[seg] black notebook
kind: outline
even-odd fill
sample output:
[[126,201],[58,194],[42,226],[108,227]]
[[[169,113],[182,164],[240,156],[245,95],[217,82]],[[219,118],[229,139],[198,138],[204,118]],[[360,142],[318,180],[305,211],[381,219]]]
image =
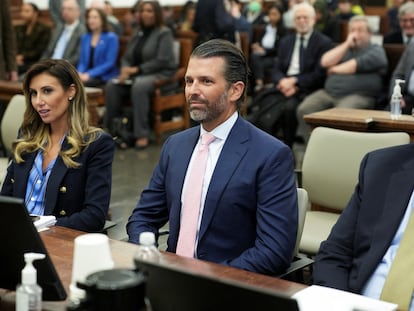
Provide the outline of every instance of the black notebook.
[[42,287],[43,293],[43,300],[56,301],[65,300],[67,295],[44,245],[31,218],[28,213],[23,199],[4,196],[0,196],[0,288],[15,290],[17,285],[21,282],[21,272],[25,265],[24,254],[28,252],[42,253],[46,255],[45,259],[35,261],[34,265],[37,271],[37,284]]

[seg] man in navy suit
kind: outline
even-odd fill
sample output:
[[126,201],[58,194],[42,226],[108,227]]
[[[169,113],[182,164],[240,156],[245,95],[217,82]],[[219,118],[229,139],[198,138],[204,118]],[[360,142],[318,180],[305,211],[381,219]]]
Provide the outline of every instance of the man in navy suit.
[[[410,144],[378,150],[367,154],[360,165],[359,182],[350,201],[333,228],[327,240],[322,243],[319,252],[316,257],[313,276],[315,284],[331,287],[360,294],[378,299],[380,296],[387,276],[414,205],[414,156],[414,144]],[[414,303],[412,306],[410,310],[414,310]]]
[[[313,29],[315,22],[315,8],[306,2],[295,5],[293,9],[295,32],[285,36],[280,40],[278,52],[277,61],[273,69],[272,75],[272,79],[275,86],[273,102],[275,103],[273,108],[276,113],[272,114],[265,110],[259,117],[256,125],[274,135],[277,128],[281,127],[283,131],[283,141],[291,148],[295,140],[297,123],[296,114],[296,109],[299,104],[306,96],[312,92],[322,88],[326,75],[326,71],[320,66],[320,57],[333,46],[330,38]],[[303,39],[303,55],[300,57],[300,43],[302,37]],[[273,118],[277,121],[273,124],[265,119],[269,117]],[[266,130],[267,125],[272,126]]]
[[292,152],[288,147],[275,138],[260,130],[242,118],[238,111],[246,96],[248,69],[244,55],[235,45],[226,40],[214,39],[197,46],[192,54],[187,68],[185,93],[191,117],[202,124],[170,136],[164,144],[159,162],[148,185],[141,195],[140,199],[129,220],[127,227],[130,242],[137,243],[141,232],[150,231],[158,235],[158,230],[169,221],[169,235],[167,243],[167,251],[176,252],[182,218],[182,209],[183,197],[194,189],[188,182],[188,174],[187,169],[193,167],[193,152],[198,150],[200,143],[200,135],[208,132],[217,138],[209,146],[209,155],[203,188],[194,257],[205,260],[264,274],[275,275],[284,271],[290,264],[297,234],[298,211]]

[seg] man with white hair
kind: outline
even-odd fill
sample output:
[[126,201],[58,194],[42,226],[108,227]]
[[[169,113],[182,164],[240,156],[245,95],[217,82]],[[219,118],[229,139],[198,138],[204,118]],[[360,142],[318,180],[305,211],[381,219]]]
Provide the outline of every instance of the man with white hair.
[[385,35],[383,42],[385,44],[407,44],[413,42],[414,30],[414,2],[406,2],[399,7],[398,14],[398,18],[400,29],[396,31],[391,32]]
[[281,38],[277,58],[278,60],[272,71],[272,78],[275,88],[258,95],[257,102],[263,97],[265,102],[257,113],[255,112],[247,118],[260,128],[272,134],[276,134],[281,128],[283,132],[283,141],[291,148],[295,140],[297,123],[296,118],[296,109],[305,96],[322,87],[326,76],[326,71],[320,65],[321,56],[332,47],[332,40],[328,37],[314,29],[315,20],[315,10],[311,4],[305,2],[297,4],[292,8],[293,12],[295,33],[288,34]]
[[351,18],[349,22],[349,32],[346,40],[332,49],[328,51],[322,56],[321,63],[323,67],[327,69],[328,76],[325,82],[324,88],[317,91],[307,96],[297,109],[298,130],[305,140],[309,139],[310,129],[303,119],[304,115],[333,107],[369,109],[374,107],[377,95],[381,92],[383,77],[387,70],[388,63],[384,47],[370,42],[372,33],[368,20],[365,16],[357,15]]

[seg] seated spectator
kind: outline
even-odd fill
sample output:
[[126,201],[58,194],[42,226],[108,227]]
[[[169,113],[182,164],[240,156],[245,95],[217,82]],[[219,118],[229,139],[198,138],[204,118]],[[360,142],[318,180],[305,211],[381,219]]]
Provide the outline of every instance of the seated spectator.
[[388,32],[395,32],[400,30],[400,24],[398,16],[398,12],[400,7],[404,2],[405,4],[405,0],[394,0],[392,1],[392,5],[393,6],[388,9],[386,14],[388,22]]
[[[104,125],[112,131],[112,122],[114,118],[121,115],[122,111],[122,103],[131,100],[132,106],[133,146],[137,149],[142,149],[148,147],[151,130],[149,120],[149,112],[152,94],[154,90],[154,81],[158,79],[171,77],[175,73],[177,66],[174,55],[174,38],[170,29],[163,24],[162,14],[162,10],[158,1],[151,1],[145,0],[140,2],[138,10],[139,14],[139,28],[131,38],[128,44],[125,52],[121,60],[121,71],[119,76],[116,81],[110,80],[105,87],[105,95],[106,113],[104,119]],[[119,141],[118,144],[120,148],[124,149],[128,147],[130,142],[124,141]]]
[[243,51],[243,49],[240,42],[238,42],[239,37],[237,37],[239,33],[243,32],[248,34],[248,44],[250,47],[250,43],[253,37],[253,31],[252,24],[248,21],[246,17],[242,15],[241,11],[242,7],[242,3],[238,0],[230,0],[231,12],[232,15],[234,19],[236,35],[236,45],[238,45]]
[[181,17],[179,20],[178,25],[178,29],[185,31],[191,31],[192,29],[196,11],[196,6],[195,2],[190,0],[185,3],[183,7]]
[[109,0],[105,0],[107,1],[104,1],[104,10],[106,14],[108,21],[112,28],[114,32],[120,36],[123,35],[123,27],[119,20],[118,19],[113,13],[113,8],[111,3]]
[[361,163],[358,183],[348,204],[334,226],[326,241],[322,242],[314,264],[313,280],[314,284],[338,289],[393,303],[398,304],[398,310],[413,310],[413,278],[409,276],[413,266],[412,247],[409,237],[412,237],[414,196],[413,189],[413,144],[404,145],[377,150],[367,154]]
[[50,39],[51,33],[51,28],[45,24],[39,21],[39,8],[33,3],[28,2],[21,5],[20,17],[23,21],[23,24],[15,26],[14,30],[16,35],[17,49],[16,61],[18,66],[18,72],[19,76],[25,73],[31,65],[39,60],[43,52],[46,48]]
[[286,11],[282,14],[283,23],[286,29],[294,31],[295,26],[294,25],[293,8],[295,5],[306,1],[307,0],[288,0],[288,7]]
[[[403,98],[402,113],[411,115],[413,111],[414,105],[414,77],[413,73],[414,63],[414,44],[409,44],[406,48],[392,74],[389,85],[388,94],[388,98],[391,98],[396,79],[406,80],[402,87]],[[389,105],[387,105],[385,109],[389,110]]]
[[254,90],[256,94],[264,88],[265,68],[272,68],[275,64],[280,40],[286,33],[281,17],[283,13],[281,8],[276,4],[274,4],[269,7],[267,12],[268,22],[263,29],[263,31],[259,34],[257,42],[254,42],[251,46],[250,63],[254,80]]
[[42,59],[52,58],[53,59],[67,59],[72,65],[76,66],[78,62],[80,53],[80,39],[82,34],[86,32],[86,28],[84,24],[80,22],[80,13],[81,13],[78,2],[75,0],[63,0],[62,5],[62,16],[65,23],[56,25],[52,33],[52,36],[46,49],[42,55]]
[[[66,23],[64,16],[63,18],[62,9],[62,4],[64,0],[48,0],[48,5],[49,13],[53,22],[55,26]],[[84,18],[86,10],[86,0],[76,0],[78,4],[80,11],[80,17],[79,17],[81,22],[84,23]]]
[[333,40],[333,42],[339,43],[341,41],[340,32],[340,24],[339,20],[335,18],[329,10],[325,0],[316,0],[313,5],[315,9],[316,14],[316,18],[315,29],[319,31],[329,37]]
[[332,49],[328,51],[322,56],[321,63],[323,67],[327,69],[328,76],[324,84],[324,88],[313,93],[306,97],[303,102],[299,105],[297,112],[297,119],[299,123],[299,132],[307,142],[310,133],[310,129],[303,119],[303,115],[333,107],[352,108],[359,108],[368,109],[374,107],[376,99],[382,88],[382,76],[386,73],[388,63],[386,55],[383,47],[376,44],[371,43],[371,31],[368,20],[365,16],[358,15],[351,18],[349,22],[349,32],[346,40]]
[[338,3],[338,7],[335,13],[335,18],[336,16],[337,20],[344,21],[349,21],[349,19],[355,15],[357,15],[353,12],[352,11],[352,2],[349,0],[339,0]]
[[80,43],[80,58],[77,68],[79,75],[85,86],[96,87],[102,86],[109,80],[119,75],[119,70],[117,66],[117,61],[119,50],[119,40],[117,35],[113,32],[109,31],[109,25],[104,11],[97,8],[92,8],[87,10],[87,28],[88,32],[82,35]]
[[266,14],[263,10],[263,1],[261,0],[251,0],[246,6],[246,11],[245,9],[244,15],[249,23],[252,25],[262,25],[266,24]]
[[101,130],[89,125],[86,96],[84,86],[77,73],[75,67],[65,60],[55,60],[47,59],[34,64],[26,73],[23,83],[23,90],[27,103],[19,137],[13,145],[13,158],[7,169],[7,173],[1,191],[1,195],[12,196],[24,199],[29,213],[36,215],[54,215],[57,219],[57,225],[89,232],[100,232],[103,228],[109,207],[111,190],[112,164],[114,153],[114,145],[112,137]]
[[123,33],[123,28],[119,21],[118,20],[113,14],[111,3],[109,1],[99,0],[92,0],[89,4],[89,8],[96,8],[100,9],[106,13],[106,18],[109,25],[110,30],[114,32],[120,37]]
[[[260,105],[262,109],[247,118],[259,127],[273,135],[276,136],[278,130],[282,128],[283,134],[283,140],[288,146],[292,147],[295,139],[297,123],[296,116],[296,110],[301,101],[310,93],[323,87],[323,83],[326,76],[326,72],[320,65],[320,60],[323,54],[332,47],[332,42],[330,38],[313,29],[315,21],[315,11],[312,5],[306,2],[294,5],[293,10],[296,33],[289,33],[280,40],[280,47],[277,54],[278,60],[273,68],[272,77],[275,89],[263,92],[268,96],[264,97],[267,102]],[[261,94],[254,99],[260,101]]]
[[400,29],[389,33],[384,36],[383,41],[384,44],[406,44],[410,43],[414,34],[414,2],[407,2],[400,6],[398,13],[398,18]]

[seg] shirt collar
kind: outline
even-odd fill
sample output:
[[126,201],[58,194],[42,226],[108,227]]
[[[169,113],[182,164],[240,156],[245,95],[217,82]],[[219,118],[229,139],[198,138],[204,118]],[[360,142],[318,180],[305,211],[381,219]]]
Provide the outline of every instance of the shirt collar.
[[[222,123],[211,131],[210,133],[216,137],[218,139],[222,140],[226,140],[228,136],[238,117],[238,113],[236,110],[226,121]],[[207,132],[203,127],[204,126],[200,126],[200,136]]]

